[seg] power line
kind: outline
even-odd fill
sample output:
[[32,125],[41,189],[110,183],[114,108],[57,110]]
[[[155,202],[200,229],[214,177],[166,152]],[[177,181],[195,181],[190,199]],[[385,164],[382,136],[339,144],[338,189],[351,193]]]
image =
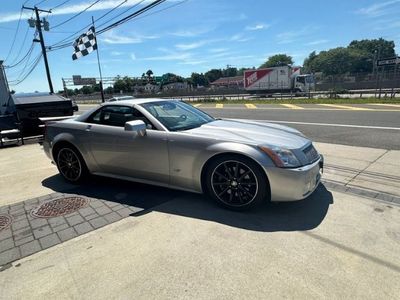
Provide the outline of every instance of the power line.
[[31,46],[28,50],[26,54],[17,62],[11,65],[6,65],[5,67],[6,69],[10,69],[15,67],[24,61],[30,54],[33,50],[35,44],[36,43],[32,42]]
[[155,1],[154,1],[148,5],[131,14],[112,24],[104,28],[97,32],[99,34],[103,33],[126,22],[127,22],[133,18],[161,4],[167,0],[157,0]]
[[72,20],[80,15],[92,7],[96,4],[102,0],[97,0],[91,4],[83,10],[76,14],[64,21],[51,27],[51,29],[53,29],[63,25],[64,24]]
[[[17,61],[20,56],[22,52],[23,47],[24,48],[27,38],[30,27],[28,26],[27,26],[24,36],[23,41],[16,56],[15,56],[13,60],[9,65],[14,65],[16,61]],[[31,17],[31,19],[33,15],[33,11]]]
[[[31,66],[29,71],[24,75],[22,79],[17,79],[16,81],[18,82],[14,83],[12,83],[10,84],[14,86],[18,85],[27,79],[36,68],[38,65],[43,55],[41,52],[38,57],[35,60]],[[13,82],[15,81],[10,81]]]
[[167,10],[180,5],[184,3],[190,1],[188,0],[184,0],[180,1],[176,3],[162,9],[160,9],[151,13],[145,15],[137,18],[134,20],[139,20],[156,14]]
[[13,76],[18,73],[17,78],[17,79],[20,78],[25,71],[29,64],[33,62],[30,61],[31,54],[32,56],[33,51],[31,51],[28,55],[28,56],[25,63],[23,67],[20,71],[13,73],[13,75],[11,76]]
[[[116,27],[122,24],[127,22],[132,19],[165,2],[167,0],[157,0],[144,7],[125,17],[120,20],[119,20],[104,28],[99,30],[96,34],[99,35]],[[71,46],[71,43],[73,40],[60,45],[56,43],[49,47],[49,51],[54,51]],[[112,19],[105,22],[100,25],[100,26],[105,24],[116,18],[116,16],[112,18]],[[135,5],[137,5],[143,2],[145,0],[141,1]],[[120,13],[118,16],[121,15]]]
[[[138,6],[146,0],[142,0],[120,13],[110,19],[106,21],[101,24],[97,25],[97,27],[103,26],[104,25],[110,22],[120,16],[124,14],[130,10]],[[97,19],[96,21],[98,21],[102,19],[102,18],[106,16],[107,15],[103,15],[102,17]],[[123,4],[122,2],[120,5]]]
[[[75,39],[77,34],[80,33],[92,25],[91,23],[90,23],[63,39],[57,42],[50,46],[49,47],[49,48],[53,48],[58,45],[64,42],[63,46],[67,45],[69,46]],[[98,21],[102,19],[109,14],[120,7],[121,6],[129,0],[124,0],[116,6],[106,13],[99,17],[96,21]],[[142,0],[137,3],[131,7],[130,7],[120,14],[114,17],[116,17],[121,15],[132,9],[140,4],[146,0]],[[66,41],[70,39],[70,38],[74,38],[67,42]],[[111,19],[106,22],[113,20]]]
[[38,6],[43,3],[47,1],[48,0],[43,0],[39,2],[34,5],[34,6]]
[[[143,16],[139,18],[138,16],[144,13],[165,1],[166,0],[158,0],[160,1],[155,1],[147,6],[124,18],[100,30],[95,34],[99,35],[136,17],[136,20],[144,18],[177,6],[190,0],[183,0],[179,2],[164,8],[148,14]],[[67,41],[70,37],[74,36],[78,33],[82,32],[82,30],[87,29],[90,24],[73,34],[48,47],[48,51],[55,51],[60,50],[67,47],[70,47],[75,38],[71,40]],[[100,26],[105,24],[109,22],[114,19],[121,14],[119,14],[111,19],[101,24]],[[108,12],[97,20],[97,21],[104,17]],[[135,6],[139,4],[145,0],[143,0],[136,4]],[[120,2],[119,6],[123,4]],[[114,6],[113,10],[117,8]],[[131,10],[134,7],[130,7]],[[122,14],[125,13],[125,10]]]
[[16,38],[18,34],[19,29],[21,21],[23,9],[21,8],[19,17],[16,29],[14,35],[12,43],[8,53],[4,61],[8,61],[6,60],[8,59],[15,44]]
[[65,0],[65,1],[50,9],[52,11],[58,8],[71,1],[72,0]]

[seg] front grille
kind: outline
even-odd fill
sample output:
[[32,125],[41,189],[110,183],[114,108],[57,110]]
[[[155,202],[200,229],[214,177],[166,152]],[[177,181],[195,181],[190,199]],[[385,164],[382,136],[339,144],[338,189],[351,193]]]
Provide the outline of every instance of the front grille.
[[320,156],[319,155],[317,151],[312,144],[303,150],[303,152],[306,157],[308,162],[311,163],[312,163],[318,160]]

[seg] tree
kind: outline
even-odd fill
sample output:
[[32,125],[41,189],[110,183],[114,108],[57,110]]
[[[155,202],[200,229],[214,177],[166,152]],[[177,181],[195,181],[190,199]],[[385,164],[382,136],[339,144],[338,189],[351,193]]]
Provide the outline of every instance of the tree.
[[393,41],[388,41],[381,38],[380,39],[353,41],[346,47],[340,47],[321,52],[317,55],[314,50],[304,62],[304,72],[321,72],[327,75],[336,75],[349,73],[370,72],[373,70],[373,64],[379,52],[381,58],[386,57],[391,57],[395,56],[395,45]]
[[162,84],[165,84],[179,82],[184,82],[184,78],[178,75],[171,73],[167,73],[162,75]]
[[86,95],[89,94],[93,93],[94,90],[93,89],[91,86],[84,86],[81,88],[81,92]]
[[311,73],[315,72],[313,62],[314,64],[314,61],[317,56],[316,51],[314,51],[309,54],[309,55],[304,61],[303,66],[304,70],[303,68],[304,73]]
[[275,67],[280,66],[291,65],[294,63],[292,57],[285,54],[275,54],[277,55],[270,56],[266,62],[259,67],[262,68]]
[[150,78],[153,74],[153,72],[150,68],[146,73],[147,76],[150,80]]
[[210,83],[211,83],[222,77],[223,77],[222,71],[219,69],[212,69],[208,71],[207,71],[204,75],[209,84]]
[[203,73],[199,74],[200,73],[192,73],[191,76],[190,80],[192,84],[196,87],[201,86],[207,86],[208,84],[208,82],[204,74]]
[[389,41],[385,40],[382,38],[378,39],[374,39],[370,40],[367,39],[358,41],[359,40],[355,40],[350,43],[348,47],[353,49],[357,49],[363,51],[371,58],[373,58],[375,51],[380,53],[380,58],[384,58],[393,57],[395,56],[395,44],[393,41]]
[[237,72],[238,72],[237,68],[233,67],[227,67],[226,69],[222,70],[223,76],[224,77],[232,77],[237,76]]

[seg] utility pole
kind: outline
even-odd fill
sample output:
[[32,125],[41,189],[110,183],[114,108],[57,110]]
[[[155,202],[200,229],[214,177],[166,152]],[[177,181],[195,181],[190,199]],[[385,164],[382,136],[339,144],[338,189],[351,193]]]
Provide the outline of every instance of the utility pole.
[[25,9],[31,10],[35,12],[36,20],[34,23],[28,22],[29,23],[31,27],[36,27],[38,31],[39,35],[39,40],[37,39],[32,40],[35,42],[39,42],[41,46],[43,55],[46,72],[50,93],[53,94],[54,92],[48,62],[46,50],[44,42],[43,34],[42,29],[42,22],[44,27],[44,28],[47,32],[49,30],[49,26],[47,21],[45,20],[41,20],[38,12],[42,12],[51,13],[51,11],[39,9],[36,6],[32,8],[23,6],[22,8]]

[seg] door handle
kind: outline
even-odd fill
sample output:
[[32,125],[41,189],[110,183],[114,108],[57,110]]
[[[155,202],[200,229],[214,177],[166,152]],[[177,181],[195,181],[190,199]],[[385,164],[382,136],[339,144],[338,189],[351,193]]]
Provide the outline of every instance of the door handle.
[[93,125],[87,125],[86,129],[84,130],[86,131],[90,131],[92,126]]

